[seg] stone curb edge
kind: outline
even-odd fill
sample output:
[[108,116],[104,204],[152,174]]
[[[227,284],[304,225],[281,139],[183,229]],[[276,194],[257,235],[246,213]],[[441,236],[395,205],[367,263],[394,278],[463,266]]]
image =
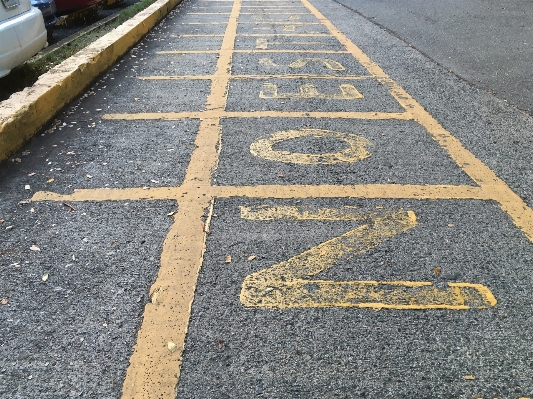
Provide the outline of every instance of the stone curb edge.
[[39,77],[34,85],[14,94],[8,99],[0,103],[0,162],[5,160],[17,151],[65,106],[85,90],[93,80],[110,67],[119,58],[124,54],[175,7],[183,0],[158,0],[143,11],[72,56]]

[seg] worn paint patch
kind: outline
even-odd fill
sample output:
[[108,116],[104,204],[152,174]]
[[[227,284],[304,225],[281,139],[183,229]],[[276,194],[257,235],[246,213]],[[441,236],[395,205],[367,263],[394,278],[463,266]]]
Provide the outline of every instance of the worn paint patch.
[[[269,160],[288,163],[305,164],[311,165],[324,164],[352,163],[370,157],[371,153],[367,149],[368,146],[372,146],[372,143],[364,137],[352,134],[319,129],[303,129],[301,130],[290,130],[274,133],[268,138],[258,140],[250,145],[250,150],[253,155]],[[348,148],[335,153],[315,154],[293,153],[286,151],[275,150],[273,146],[287,140],[300,138],[307,136],[312,136],[319,139],[338,140],[342,141],[347,144]]]
[[361,307],[403,309],[446,309],[463,310],[472,307],[482,308],[496,305],[496,300],[488,288],[478,284],[460,283],[449,283],[447,289],[439,289],[430,282],[388,281],[337,281],[311,280],[310,278],[371,249],[388,240],[417,226],[416,214],[411,211],[364,212],[347,208],[343,209],[335,209],[301,210],[297,207],[278,207],[274,208],[262,207],[241,207],[241,217],[253,220],[271,220],[276,218],[300,220],[319,220],[322,216],[326,220],[371,220],[367,224],[316,246],[286,261],[247,276],[243,283],[240,298],[242,305],[249,307],[272,308],[333,307]]

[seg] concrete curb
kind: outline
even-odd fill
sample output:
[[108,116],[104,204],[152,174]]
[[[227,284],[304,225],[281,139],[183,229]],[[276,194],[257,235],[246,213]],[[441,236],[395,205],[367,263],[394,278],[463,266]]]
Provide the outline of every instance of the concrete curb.
[[5,160],[19,149],[27,141],[32,137],[66,105],[87,88],[89,84],[135,44],[152,28],[176,6],[182,0],[158,0],[153,4],[82,50],[42,75],[33,86],[14,94],[7,100],[0,103],[0,161]]

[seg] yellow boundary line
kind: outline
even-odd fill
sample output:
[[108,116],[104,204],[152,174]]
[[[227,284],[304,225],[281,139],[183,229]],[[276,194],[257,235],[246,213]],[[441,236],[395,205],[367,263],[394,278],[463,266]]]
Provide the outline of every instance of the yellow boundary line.
[[126,114],[106,114],[101,118],[105,120],[176,120],[188,118],[198,119],[207,118],[260,118],[264,117],[273,118],[323,118],[354,119],[385,120],[413,120],[412,114],[405,112],[401,113],[373,112],[316,112],[294,111],[262,111],[240,112],[234,112],[219,110],[212,110],[210,111],[171,113],[148,113]]
[[[438,185],[382,184],[364,184],[360,185],[270,185],[244,186],[215,186],[203,187],[203,194],[211,198],[247,197],[252,198],[354,198],[438,200],[442,199],[477,200],[488,200],[492,199],[482,188],[472,186]],[[59,194],[52,192],[37,192],[31,200],[35,201],[74,201],[78,202],[93,201],[157,200],[183,200],[191,188],[185,184],[177,187],[113,188],[83,189],[76,190],[71,194]]]
[[[299,79],[303,78],[312,79],[325,79],[348,80],[361,80],[376,79],[376,77],[369,75],[363,75],[359,76],[355,75],[305,75],[303,74],[299,75],[296,74],[292,75],[232,75],[230,79]],[[175,76],[140,76],[136,79],[143,80],[209,80],[214,79],[214,75],[182,76],[177,75]]]
[[[183,194],[173,224],[164,244],[158,276],[151,290],[152,302],[146,305],[144,317],[123,386],[123,398],[175,398],[188,323],[198,274],[202,261],[205,248],[205,229],[199,228],[202,224],[201,218],[208,209],[212,212],[213,200],[197,191],[210,186],[212,170],[216,167],[218,158],[217,145],[219,141],[220,117],[202,118],[195,142],[196,148],[192,154],[182,187],[188,189]],[[241,0],[235,0],[227,25],[215,73],[217,78],[212,80],[211,90],[206,103],[206,109],[210,111],[221,110],[225,108],[230,77],[232,53],[237,31],[237,20],[240,10]],[[171,341],[175,346],[175,350],[169,351]]]
[[[335,54],[349,54],[349,51],[325,50],[285,50],[281,49],[277,50],[267,50],[252,49],[248,50],[234,50],[233,53],[302,53]],[[213,50],[178,50],[174,51],[160,51],[155,53],[158,54],[163,55],[168,54],[219,54],[224,53],[223,51]]]

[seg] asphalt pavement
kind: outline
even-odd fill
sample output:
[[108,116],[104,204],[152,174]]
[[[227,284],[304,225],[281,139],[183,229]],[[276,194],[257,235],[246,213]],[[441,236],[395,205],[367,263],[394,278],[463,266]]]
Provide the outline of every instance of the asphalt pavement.
[[[533,276],[532,118],[515,106],[474,85],[367,18],[332,0],[186,0],[23,149],[0,167],[0,398],[14,398],[421,398],[516,399],[533,397]],[[380,3],[393,21],[393,11]]]
[[440,65],[480,88],[487,90],[531,114],[533,110],[533,102],[531,94],[533,90],[533,83],[530,72],[530,66],[533,62],[533,16],[531,12],[531,2],[526,0],[513,0],[504,2],[479,0],[468,1],[446,0],[437,2],[417,0],[407,2],[399,0],[334,0],[356,12],[370,21],[377,24],[424,54]]

